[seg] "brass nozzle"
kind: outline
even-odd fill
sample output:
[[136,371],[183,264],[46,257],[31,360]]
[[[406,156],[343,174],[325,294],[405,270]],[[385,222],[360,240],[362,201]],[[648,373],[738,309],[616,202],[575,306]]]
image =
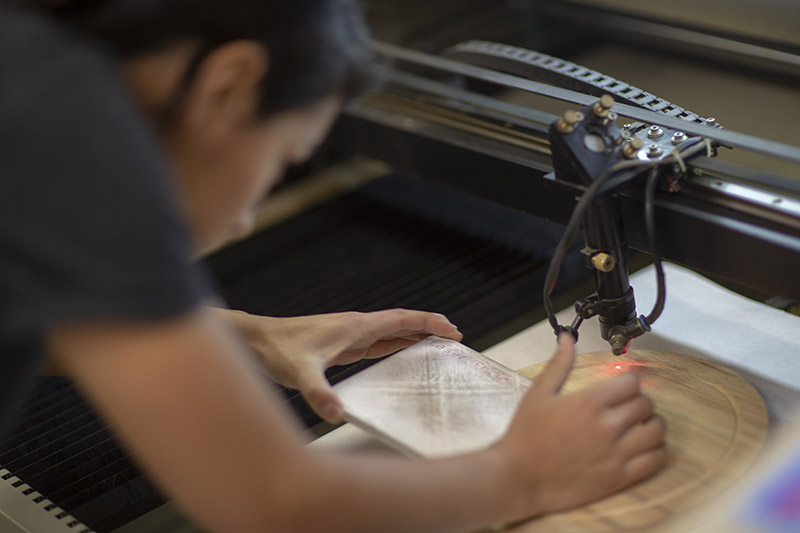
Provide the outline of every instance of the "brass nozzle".
[[627,344],[628,339],[625,335],[617,333],[619,334],[612,335],[609,341],[614,355],[621,355]]

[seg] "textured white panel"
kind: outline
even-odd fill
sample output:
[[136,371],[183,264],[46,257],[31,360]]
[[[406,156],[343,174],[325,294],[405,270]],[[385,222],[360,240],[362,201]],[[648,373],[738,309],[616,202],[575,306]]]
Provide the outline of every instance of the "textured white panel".
[[89,529],[19,479],[7,470],[0,466],[0,533],[90,533]]
[[512,370],[455,341],[436,337],[430,337],[341,382],[334,387],[344,405],[347,419],[362,427],[390,445],[408,454],[430,458],[454,455],[486,448],[503,434],[521,398],[530,386],[530,381]]

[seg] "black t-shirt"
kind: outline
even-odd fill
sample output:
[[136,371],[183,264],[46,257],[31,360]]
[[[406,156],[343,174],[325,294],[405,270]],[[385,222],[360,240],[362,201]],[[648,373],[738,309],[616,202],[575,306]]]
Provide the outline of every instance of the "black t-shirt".
[[189,312],[209,294],[206,273],[190,262],[190,240],[178,212],[178,203],[163,153],[125,86],[113,57],[100,44],[75,34],[43,14],[11,6],[0,0],[0,436],[44,357],[44,334],[53,324],[89,322],[99,320],[156,320]]

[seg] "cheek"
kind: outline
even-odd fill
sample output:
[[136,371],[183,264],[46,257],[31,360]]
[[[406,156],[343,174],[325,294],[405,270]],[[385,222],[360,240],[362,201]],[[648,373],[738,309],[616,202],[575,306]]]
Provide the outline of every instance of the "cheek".
[[240,217],[231,225],[230,230],[231,237],[243,237],[249,234],[254,230],[256,223],[256,214],[250,210],[238,216]]
[[236,195],[243,208],[250,208],[268,193],[274,187],[281,177],[283,170],[281,160],[278,153],[270,147],[265,148],[254,147],[240,152],[231,163],[232,170],[231,181],[235,183]]

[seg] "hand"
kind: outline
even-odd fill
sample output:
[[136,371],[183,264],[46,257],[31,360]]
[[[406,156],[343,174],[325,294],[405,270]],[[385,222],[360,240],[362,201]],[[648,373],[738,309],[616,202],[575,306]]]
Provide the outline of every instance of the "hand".
[[460,341],[462,334],[444,315],[401,309],[368,313],[353,312],[285,318],[262,317],[239,312],[225,312],[240,329],[265,366],[269,377],[285,386],[298,389],[315,412],[328,421],[336,423],[341,422],[343,415],[341,403],[323,373],[330,366],[352,363],[360,360],[382,357],[409,346],[431,335],[436,335]]
[[621,374],[575,394],[563,395],[558,394],[573,366],[575,354],[573,340],[568,334],[561,334],[555,355],[523,400],[508,433],[497,447],[509,462],[511,475],[515,478],[515,494],[521,498],[516,503],[520,518],[531,517],[531,509],[544,513],[568,509],[606,496],[651,475],[667,461],[664,443],[665,423],[661,417],[653,414],[653,402],[641,393],[637,376],[631,373]]

